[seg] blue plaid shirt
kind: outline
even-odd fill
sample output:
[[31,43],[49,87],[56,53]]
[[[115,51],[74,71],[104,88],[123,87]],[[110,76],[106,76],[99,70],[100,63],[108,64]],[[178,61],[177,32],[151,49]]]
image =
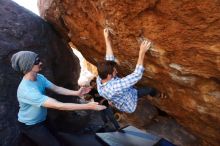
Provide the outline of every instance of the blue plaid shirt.
[[[115,107],[121,111],[129,113],[131,113],[135,111],[137,104],[137,90],[132,86],[135,84],[141,79],[144,71],[144,67],[141,65],[137,65],[134,72],[127,76],[122,78],[116,77],[107,82],[102,84],[101,81],[101,79],[98,75],[97,80],[97,87],[99,94],[105,98],[113,103]],[[109,56],[105,56],[107,57],[104,59],[111,61],[115,61],[115,59],[113,55]]]

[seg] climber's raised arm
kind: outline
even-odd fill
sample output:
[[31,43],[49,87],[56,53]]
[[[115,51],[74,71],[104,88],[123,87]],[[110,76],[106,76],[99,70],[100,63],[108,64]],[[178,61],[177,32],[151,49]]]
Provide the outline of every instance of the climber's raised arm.
[[146,52],[150,49],[151,43],[150,41],[146,40],[142,42],[140,46],[139,57],[138,58],[137,65],[139,65],[143,66],[144,58]]
[[110,32],[108,28],[105,28],[103,32],[104,34],[105,41],[106,47],[106,57],[105,55],[106,59],[105,57],[106,60],[114,61],[115,57],[114,59],[114,54],[113,53],[111,41],[110,36],[109,32],[110,34]]
[[148,51],[151,45],[151,42],[146,40],[145,41],[144,40],[140,46],[140,48],[139,55],[136,67],[133,73],[130,74],[125,77],[115,80],[113,86],[112,84],[112,89],[113,87],[115,91],[120,92],[120,91],[133,86],[141,79],[144,71],[144,69],[143,65],[145,53]]

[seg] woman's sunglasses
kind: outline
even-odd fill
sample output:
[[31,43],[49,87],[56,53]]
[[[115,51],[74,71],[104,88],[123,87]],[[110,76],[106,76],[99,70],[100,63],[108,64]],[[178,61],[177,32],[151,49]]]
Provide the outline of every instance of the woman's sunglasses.
[[39,57],[38,56],[35,60],[34,65],[39,65],[41,61]]

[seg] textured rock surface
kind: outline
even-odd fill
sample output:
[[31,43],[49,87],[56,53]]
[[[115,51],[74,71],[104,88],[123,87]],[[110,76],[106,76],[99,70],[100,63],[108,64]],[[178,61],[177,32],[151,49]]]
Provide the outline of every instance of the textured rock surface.
[[71,54],[71,50],[68,49],[68,44],[61,40],[61,38],[55,33],[48,24],[44,22],[41,18],[19,6],[13,2],[8,0],[1,0],[0,3],[0,90],[0,146],[11,146],[11,142],[17,136],[19,132],[16,126],[18,108],[18,104],[16,96],[17,87],[21,79],[21,75],[12,70],[10,62],[11,55],[16,52],[22,50],[30,50],[39,53],[45,66],[43,71],[45,75],[50,79],[62,86],[65,86],[71,88],[75,88],[77,83],[78,78],[80,69],[78,59]]
[[153,86],[168,94],[169,100],[148,99],[155,105],[176,119],[182,125],[195,135],[202,139],[203,145],[218,145],[220,142],[220,124],[216,124],[220,122],[220,80],[220,73],[220,0],[214,0],[193,1],[189,0],[180,1],[172,0],[140,0],[136,1],[124,0],[119,1],[115,0],[87,0],[83,1],[59,0],[39,0],[40,14],[48,21],[53,24],[63,37],[72,41],[87,59],[95,64],[100,60],[102,60],[105,52],[102,31],[103,27],[110,27],[114,31],[112,36],[114,48],[114,52],[120,62],[121,66],[120,74],[124,75],[130,73],[135,66],[139,48],[138,41],[143,38],[147,38],[153,41],[154,46],[146,56],[145,62],[146,71],[140,84]]

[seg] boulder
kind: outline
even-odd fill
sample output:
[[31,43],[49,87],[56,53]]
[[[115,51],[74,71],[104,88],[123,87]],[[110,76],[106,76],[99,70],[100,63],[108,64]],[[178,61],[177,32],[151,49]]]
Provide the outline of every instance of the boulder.
[[[20,81],[22,79],[22,75],[17,73],[12,69],[10,61],[12,54],[19,51],[24,50],[28,50],[33,51],[39,54],[42,61],[44,65],[43,73],[48,79],[61,86],[67,87],[71,89],[76,89],[80,70],[79,61],[75,55],[73,55],[71,50],[65,39],[63,39],[55,32],[51,26],[46,23],[43,19],[31,12],[21,7],[17,4],[9,0],[1,0],[0,3],[0,64],[1,67],[0,72],[0,138],[0,146],[12,146],[11,142],[19,135],[19,131],[16,125],[18,109],[18,104],[16,94],[17,88]],[[24,140],[22,145],[24,146],[25,140]],[[71,100],[73,99],[69,97]]]
[[[220,51],[220,2],[215,0],[194,1],[188,0],[183,1],[169,0],[140,0],[136,1],[124,0],[119,1],[115,0],[103,0],[75,1],[67,0],[63,1],[57,0],[39,0],[38,3],[40,9],[40,13],[43,18],[53,25],[63,38],[72,42],[82,53],[86,59],[96,65],[101,60],[103,60],[105,53],[105,45],[103,35],[103,28],[110,27],[112,34],[112,41],[115,55],[120,63],[120,68],[119,72],[122,76],[131,73],[134,69],[136,64],[140,42],[144,39],[150,39],[154,44],[145,57],[145,66],[146,70],[142,79],[139,83],[140,86],[152,86],[167,94],[169,98],[165,100],[160,99],[148,98],[151,103],[167,113],[174,118],[185,128],[200,139],[203,145],[219,145],[220,141],[220,124],[216,124],[220,122]],[[143,115],[140,120],[145,117]]]

